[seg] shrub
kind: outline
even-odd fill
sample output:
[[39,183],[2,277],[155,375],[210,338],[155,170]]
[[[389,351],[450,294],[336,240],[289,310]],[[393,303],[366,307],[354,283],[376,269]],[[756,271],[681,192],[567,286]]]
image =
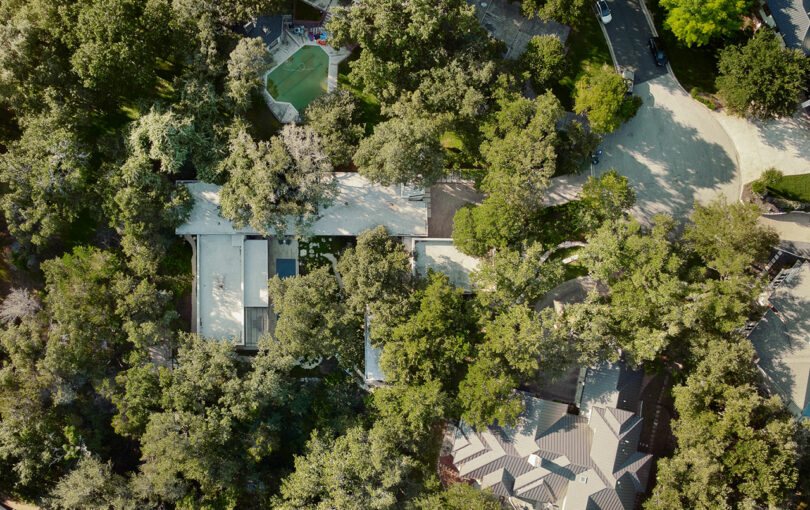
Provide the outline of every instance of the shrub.
[[771,187],[777,184],[783,175],[781,171],[772,167],[763,172],[759,179],[756,180],[751,183],[751,191],[761,196],[766,192],[768,187]]

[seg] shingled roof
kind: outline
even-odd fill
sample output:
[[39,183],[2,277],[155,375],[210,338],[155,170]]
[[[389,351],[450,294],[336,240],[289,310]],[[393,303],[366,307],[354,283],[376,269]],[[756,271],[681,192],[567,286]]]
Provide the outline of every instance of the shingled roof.
[[630,411],[594,406],[590,418],[567,413],[567,405],[539,399],[524,394],[526,410],[515,427],[492,425],[479,433],[462,421],[456,432],[452,452],[454,462],[461,478],[477,480],[481,487],[510,500],[515,505],[530,508],[543,503],[552,503],[565,510],[607,509],[626,510],[633,508],[637,493],[644,491],[652,462],[652,456],[637,451],[642,419]]
[[783,38],[787,47],[802,50],[806,55],[810,55],[810,13],[810,0],[767,0],[767,4]]

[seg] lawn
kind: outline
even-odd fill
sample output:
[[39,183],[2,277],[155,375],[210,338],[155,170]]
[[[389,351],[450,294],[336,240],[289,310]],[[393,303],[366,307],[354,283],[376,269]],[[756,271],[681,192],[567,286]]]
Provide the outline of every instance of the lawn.
[[664,42],[664,46],[673,71],[681,85],[688,91],[696,87],[704,92],[713,93],[717,91],[715,83],[720,50],[723,46],[744,41],[746,37],[741,30],[734,37],[727,39],[720,44],[715,43],[706,46],[690,48],[678,41],[674,34],[663,26],[666,13],[665,9],[659,5],[659,0],[647,0],[647,4],[654,21],[657,32]]
[[810,203],[810,173],[804,174],[780,177],[776,184],[768,187],[768,191],[775,195],[786,199]]
[[381,110],[379,101],[372,95],[365,92],[361,89],[354,86],[350,83],[348,76],[351,70],[349,63],[359,58],[361,50],[358,46],[351,55],[340,63],[338,67],[338,85],[349,90],[359,99],[361,108],[360,121],[364,124],[366,136],[370,135],[373,131],[374,126],[382,120]]
[[559,99],[566,110],[572,111],[574,103],[574,88],[576,81],[590,65],[599,67],[604,64],[612,66],[609,48],[596,18],[589,11],[581,20],[577,26],[573,27],[566,43],[568,68],[566,73],[559,82],[552,87],[553,92]]

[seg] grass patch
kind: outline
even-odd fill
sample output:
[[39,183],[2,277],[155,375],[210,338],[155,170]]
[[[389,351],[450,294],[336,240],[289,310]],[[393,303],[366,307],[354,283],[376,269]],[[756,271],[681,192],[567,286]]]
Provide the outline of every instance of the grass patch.
[[770,193],[776,196],[790,200],[810,203],[810,173],[805,174],[786,176],[781,176],[767,188]]
[[360,111],[359,120],[365,126],[365,136],[372,134],[374,126],[383,121],[380,104],[376,97],[353,85],[350,81],[348,77],[351,70],[350,63],[358,58],[362,50],[358,47],[352,52],[353,53],[338,65],[338,85],[350,91],[359,99],[360,105]]
[[461,138],[456,132],[449,131],[442,134],[440,141],[443,148],[448,149],[454,149],[459,150],[463,149],[464,144]]
[[659,0],[648,0],[647,4],[651,13],[657,31],[664,42],[665,50],[668,57],[673,71],[681,85],[687,90],[697,88],[712,95],[717,92],[715,81],[718,73],[719,50],[727,45],[742,42],[746,39],[745,32],[739,31],[729,38],[700,47],[688,47],[677,39],[673,33],[664,27],[664,21],[667,11],[659,4]]
[[552,86],[552,90],[561,102],[564,108],[569,111],[573,111],[574,101],[575,83],[590,65],[600,67],[604,64],[612,66],[609,48],[596,18],[589,13],[581,18],[578,25],[573,27],[566,44],[568,50],[566,57],[568,66],[566,74],[556,83]]

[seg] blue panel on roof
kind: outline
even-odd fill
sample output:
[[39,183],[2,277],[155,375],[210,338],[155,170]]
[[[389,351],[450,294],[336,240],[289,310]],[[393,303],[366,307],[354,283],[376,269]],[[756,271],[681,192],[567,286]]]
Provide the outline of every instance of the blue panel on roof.
[[276,259],[276,274],[282,279],[290,277],[296,276],[297,273],[296,268],[297,259]]

